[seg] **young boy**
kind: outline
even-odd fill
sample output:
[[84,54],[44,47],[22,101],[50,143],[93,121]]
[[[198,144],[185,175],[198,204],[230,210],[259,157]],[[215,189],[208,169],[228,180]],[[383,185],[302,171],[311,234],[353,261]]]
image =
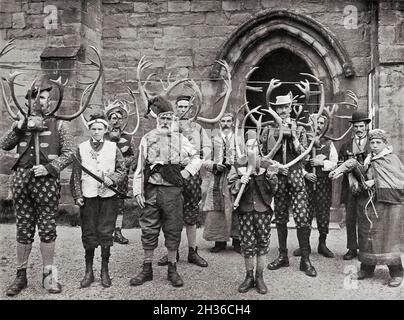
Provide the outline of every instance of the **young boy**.
[[[270,205],[274,194],[277,190],[277,185],[278,181],[277,174],[278,168],[274,166],[270,166],[266,169],[262,168],[261,165],[257,140],[251,133],[246,143],[246,150],[248,161],[247,167],[241,167],[237,169],[233,166],[230,172],[229,179],[230,189],[233,195],[237,196],[242,184],[247,184],[241,198],[239,208],[239,218],[241,242],[241,252],[245,261],[246,273],[246,277],[243,283],[239,286],[238,291],[244,293],[254,286],[259,294],[264,294],[268,291],[263,278],[263,271],[266,261],[266,256],[269,251],[270,229],[270,223],[273,212]],[[253,276],[254,264],[254,256],[256,256],[256,270],[255,281]]]
[[[77,205],[80,206],[80,212],[82,235],[82,240],[85,251],[86,270],[84,278],[80,283],[81,288],[89,287],[94,280],[93,267],[94,250],[100,245],[102,261],[101,270],[101,283],[103,287],[111,287],[111,281],[108,270],[108,265],[110,254],[110,248],[113,244],[113,235],[118,209],[118,199],[115,191],[111,190],[125,178],[126,171],[123,157],[115,142],[104,140],[104,135],[107,131],[108,127],[108,123],[104,118],[102,114],[96,114],[92,116],[87,124],[91,135],[90,139],[83,142],[79,145],[76,157],[79,160],[74,162],[73,170],[70,183],[72,195]],[[102,179],[103,183],[99,182],[86,171],[86,169]]]

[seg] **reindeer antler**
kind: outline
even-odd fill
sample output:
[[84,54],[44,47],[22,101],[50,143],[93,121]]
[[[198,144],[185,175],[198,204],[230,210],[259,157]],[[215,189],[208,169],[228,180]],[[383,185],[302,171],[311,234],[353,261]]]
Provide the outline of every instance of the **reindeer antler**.
[[[352,106],[355,111],[358,107],[358,102],[359,100],[357,96],[353,91],[349,90],[346,91],[347,96],[353,100],[353,103],[345,102],[338,103],[340,104]],[[338,137],[333,137],[326,135],[324,135],[324,137],[334,142],[342,140],[352,129],[353,128],[353,124],[351,123],[347,130],[340,136]],[[329,120],[333,114],[337,112],[338,108],[338,104],[334,104],[333,108],[330,111],[330,115]],[[348,116],[338,116],[336,117],[343,118],[351,118]]]
[[214,118],[209,119],[209,118],[202,117],[197,115],[196,119],[202,122],[207,123],[215,123],[219,121],[223,116],[226,110],[232,89],[232,84],[231,73],[230,68],[228,64],[225,60],[216,60],[216,62],[222,66],[225,69],[226,73],[226,77],[221,77],[224,82],[226,89],[219,95],[219,99],[216,101],[219,101],[224,96],[224,100],[220,111],[218,115]]
[[50,79],[51,82],[55,83],[59,91],[59,97],[58,102],[55,108],[49,113],[45,115],[45,118],[49,118],[53,116],[59,109],[63,100],[64,93],[64,89],[68,82],[68,79],[63,83],[61,79],[61,77],[60,77],[56,80]]
[[[315,80],[320,87],[320,106],[315,118],[313,122],[314,127],[313,132],[316,132],[317,128],[317,119],[323,112],[325,105],[325,91],[323,82],[313,75],[305,73],[304,75],[305,75]],[[314,137],[308,147],[308,148],[297,157],[288,163],[287,163],[281,166],[284,168],[288,168],[294,165],[300,161],[308,155],[311,151],[314,145],[315,141]]]
[[[139,127],[140,123],[140,116],[134,92],[128,87],[127,87],[136,111],[136,126],[132,132],[128,132],[124,131],[124,133],[131,135],[131,136],[135,134],[137,131]],[[129,119],[129,115],[128,113],[128,118],[125,125],[124,125],[122,129],[123,131],[126,127],[128,123]]]
[[[97,48],[93,46],[89,46],[95,53],[98,59],[98,63],[89,58],[90,63],[83,63],[86,65],[92,65],[98,67],[98,71],[99,73],[95,81],[89,83],[87,88],[84,90],[83,95],[89,90],[90,91],[84,104],[80,103],[80,107],[78,111],[71,115],[53,115],[54,118],[61,120],[71,121],[81,115],[86,109],[88,107],[95,89],[99,82],[102,76],[103,72],[103,63]],[[59,79],[53,82],[57,84],[60,91],[60,96],[64,97],[63,96],[63,89],[62,85],[64,86],[67,82],[64,84],[62,84],[59,77]],[[60,105],[61,101],[59,97],[58,105]],[[54,109],[53,112],[57,112]],[[58,107],[54,108],[57,110]]]

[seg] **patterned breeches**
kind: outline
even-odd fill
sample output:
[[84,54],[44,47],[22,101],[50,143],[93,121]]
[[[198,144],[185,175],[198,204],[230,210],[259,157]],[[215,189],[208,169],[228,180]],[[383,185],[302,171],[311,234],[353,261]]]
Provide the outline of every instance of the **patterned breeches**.
[[55,241],[56,237],[56,216],[58,209],[58,204],[60,196],[60,183],[59,179],[49,175],[45,177],[39,177],[35,178],[33,172],[29,169],[18,168],[14,174],[12,187],[15,207],[17,232],[17,242],[24,244],[31,244],[34,240],[36,224],[38,227],[38,232],[41,242],[49,243]]
[[183,213],[183,217],[185,225],[189,225],[191,226],[196,224],[198,219],[199,211],[199,203],[202,197],[201,186],[202,180],[199,173],[198,173],[186,180],[184,180],[183,191],[184,202]]
[[302,169],[298,167],[289,168],[288,176],[278,174],[278,190],[274,197],[275,211],[275,223],[280,224],[286,224],[289,220],[289,209],[291,205],[292,212],[297,228],[308,227],[310,226],[307,208],[307,194]]
[[271,214],[268,212],[258,212],[255,211],[251,212],[239,212],[239,218],[241,242],[240,241],[242,255],[246,258],[254,257],[256,255],[266,255],[269,251]]
[[311,223],[314,217],[316,217],[317,223],[317,227],[320,234],[328,234],[329,228],[330,215],[330,211],[332,192],[332,183],[330,179],[326,176],[317,176],[316,189],[317,190],[313,190],[313,183],[309,182],[306,182],[306,186],[308,197],[308,203],[309,223]]

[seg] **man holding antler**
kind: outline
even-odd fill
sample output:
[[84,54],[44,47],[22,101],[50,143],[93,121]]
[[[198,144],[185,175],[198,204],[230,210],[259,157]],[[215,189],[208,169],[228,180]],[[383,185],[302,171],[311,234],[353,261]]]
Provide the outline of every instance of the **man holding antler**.
[[[332,170],[336,168],[338,159],[338,154],[332,141],[321,136],[326,125],[326,121],[329,121],[325,115],[320,115],[317,120],[317,127],[316,140],[311,157],[307,162],[304,172],[304,176],[306,180],[306,188],[308,195],[308,208],[310,220],[310,225],[313,218],[316,217],[317,227],[320,235],[319,237],[318,252],[324,256],[332,259],[335,255],[326,247],[326,240],[329,229],[330,211],[332,196],[332,182],[328,175]],[[292,252],[296,256],[301,256],[300,248]]]
[[143,267],[140,273],[130,280],[131,286],[137,286],[153,279],[152,263],[154,251],[158,244],[159,230],[163,230],[168,257],[168,271],[167,278],[175,288],[183,286],[183,281],[177,271],[176,256],[181,239],[181,234],[183,226],[183,204],[182,188],[185,180],[197,174],[200,169],[202,161],[194,146],[183,135],[173,128],[174,113],[170,102],[164,96],[157,96],[149,101],[148,110],[157,115],[157,128],[147,133],[141,140],[139,147],[139,155],[137,168],[134,175],[133,186],[133,193],[141,210],[139,222],[142,230],[141,238],[144,251]]
[[[43,119],[43,115],[49,113],[49,97],[52,87],[46,87],[42,88],[32,87],[25,97],[28,101],[28,108],[32,110],[30,115],[19,113],[19,118],[0,141],[1,148],[5,150],[12,150],[17,146],[15,161],[11,169],[15,171],[12,184],[17,228],[17,276],[12,284],[7,289],[7,296],[14,296],[27,287],[27,266],[35,234],[35,229],[37,224],[40,241],[40,248],[43,261],[43,286],[51,293],[61,293],[61,286],[58,282],[57,268],[54,263],[56,232],[56,218],[60,194],[60,172],[71,163],[71,156],[73,152],[73,138],[64,122],[54,118]],[[30,102],[34,100],[32,108]]]
[[[287,236],[288,234],[287,223],[289,219],[289,209],[291,208],[297,229],[297,235],[302,255],[300,266],[300,270],[305,272],[306,275],[314,277],[318,274],[312,265],[309,258],[309,242],[310,230],[309,217],[307,209],[307,195],[303,172],[303,166],[301,162],[298,162],[289,168],[280,168],[278,176],[278,191],[275,195],[274,201],[275,205],[275,220],[277,228],[279,247],[279,256],[272,262],[268,264],[268,269],[273,270],[289,266],[287,243]],[[276,112],[282,120],[283,132],[283,138],[282,145],[272,158],[282,164],[288,163],[292,161],[307,149],[307,138],[305,130],[303,126],[297,125],[297,121],[290,117],[292,109],[293,99],[292,93],[290,91],[289,94],[276,97],[276,102],[272,104]],[[276,125],[269,124],[264,130],[263,135],[263,151],[266,155],[273,147],[275,138],[279,135],[280,128]],[[281,85],[280,80],[272,79],[270,85],[275,88]]]
[[[186,231],[188,242],[188,262],[195,264],[201,267],[207,267],[208,263],[198,255],[196,243],[197,224],[199,215],[199,205],[202,195],[201,185],[202,181],[199,172],[184,181],[183,188],[184,207],[183,210],[183,219],[186,227]],[[193,105],[191,100],[191,96],[182,95],[177,97],[176,102],[176,116],[180,118],[178,124],[179,133],[185,136],[196,149],[202,160],[206,159],[210,159],[210,155],[211,149],[210,144],[210,140],[205,131],[200,124],[190,121],[188,117],[185,116]],[[168,258],[166,254],[164,257],[159,260],[158,265],[163,266],[168,265]],[[179,254],[177,251],[177,262],[179,258]]]

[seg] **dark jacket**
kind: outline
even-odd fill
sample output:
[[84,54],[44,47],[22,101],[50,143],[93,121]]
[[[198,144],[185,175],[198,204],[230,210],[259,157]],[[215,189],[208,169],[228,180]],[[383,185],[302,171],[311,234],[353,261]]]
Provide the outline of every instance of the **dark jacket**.
[[[270,173],[261,167],[258,175],[254,174],[250,175],[250,180],[245,188],[239,204],[239,211],[242,212],[253,212],[251,211],[263,212],[267,211],[272,214],[271,204],[273,196],[277,190],[278,186],[278,178],[276,173]],[[233,166],[230,172],[229,176],[230,192],[236,197],[241,187],[240,179],[247,169],[244,167],[237,169]]]
[[[370,151],[369,139],[367,139],[367,142],[364,148],[364,153],[354,154],[353,151],[353,143],[355,138],[351,138],[351,139],[342,145],[338,155],[339,160],[339,164],[340,164],[351,158],[355,158],[359,163],[363,164],[366,157]],[[342,204],[346,204],[349,198],[350,189],[349,187],[348,174],[345,174],[342,181],[341,193],[340,202]]]

